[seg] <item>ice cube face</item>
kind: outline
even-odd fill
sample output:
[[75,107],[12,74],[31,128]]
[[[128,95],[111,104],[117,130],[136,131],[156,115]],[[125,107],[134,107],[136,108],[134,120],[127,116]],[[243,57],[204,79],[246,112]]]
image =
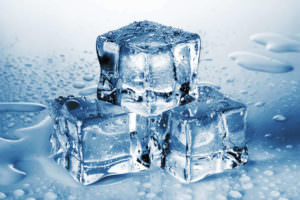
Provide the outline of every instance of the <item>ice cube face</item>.
[[168,124],[168,119],[169,121],[168,115],[162,114],[155,116],[151,116],[145,117],[141,115],[137,115],[136,120],[138,124],[136,128],[138,133],[137,136],[141,144],[142,151],[142,155],[140,160],[143,165],[149,167],[160,167],[164,164],[162,162],[164,157],[163,150],[165,144],[167,130],[169,129]]
[[146,116],[153,115],[157,115],[176,106],[180,105],[181,101],[188,93],[196,76],[199,61],[200,49],[200,39],[199,35],[182,31],[182,30],[147,21],[133,23],[114,31],[101,35],[97,39],[96,48],[100,64],[101,72],[97,93],[98,99],[106,101],[126,107],[130,111]]
[[245,137],[246,106],[242,104],[225,97],[212,87],[204,86],[199,86],[196,96],[196,100],[188,104],[176,108],[163,114],[169,116],[168,125],[170,128],[166,130],[165,134],[164,155],[163,167],[172,175],[181,181],[186,183],[198,181],[209,175],[222,172],[227,169],[231,169],[246,164],[248,156]]
[[52,146],[52,156],[56,162],[68,170],[74,179],[85,185],[91,184],[107,176],[136,172],[146,169],[145,165],[142,164],[142,150],[140,140],[141,136],[138,136],[136,130],[136,115],[133,113],[129,113],[120,107],[112,104],[101,101],[88,99],[84,97],[80,98],[74,97],[60,97],[51,103],[51,115],[54,120],[54,130],[50,139]]

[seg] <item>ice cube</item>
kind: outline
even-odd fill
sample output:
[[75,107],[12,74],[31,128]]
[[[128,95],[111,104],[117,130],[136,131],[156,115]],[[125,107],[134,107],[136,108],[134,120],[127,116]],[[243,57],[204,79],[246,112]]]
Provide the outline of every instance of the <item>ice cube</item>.
[[164,155],[163,146],[165,142],[167,129],[168,129],[168,119],[169,121],[168,115],[162,114],[155,116],[151,116],[145,117],[141,115],[136,115],[136,120],[138,124],[136,127],[137,131],[137,137],[141,143],[142,153],[141,159],[140,159],[142,164],[148,167],[154,166],[155,167],[161,167]]
[[197,34],[185,32],[179,29],[148,21],[142,21],[133,23],[114,31],[109,32],[98,37],[96,47],[101,69],[101,74],[97,93],[98,99],[106,101],[126,107],[129,111],[148,116],[151,115],[157,115],[180,104],[191,88],[196,77],[200,52],[200,38]]
[[107,176],[136,172],[146,169],[147,167],[143,163],[143,159],[141,144],[140,140],[141,136],[138,136],[136,126],[136,114],[127,112],[119,106],[105,102],[96,100],[92,100],[85,97],[70,97],[60,97],[51,102],[51,111],[50,113],[54,120],[54,130],[51,135],[52,153],[54,160],[68,170],[75,180],[85,185],[91,184]]
[[195,96],[195,101],[165,112],[164,115],[168,116],[168,128],[164,135],[165,136],[163,154],[163,166],[167,171],[178,179],[185,183],[194,182],[204,178],[208,175],[219,173],[227,169],[231,169],[246,164],[248,155],[245,138],[246,118],[246,106],[240,103],[227,98],[215,89],[208,86],[199,86]]

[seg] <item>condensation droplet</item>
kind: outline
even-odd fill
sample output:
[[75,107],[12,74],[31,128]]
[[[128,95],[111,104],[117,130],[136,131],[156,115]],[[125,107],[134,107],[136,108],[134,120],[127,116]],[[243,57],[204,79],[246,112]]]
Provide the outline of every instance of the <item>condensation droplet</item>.
[[280,196],[280,192],[276,191],[271,191],[270,194],[272,197],[279,197]]
[[216,197],[217,200],[227,200],[227,199],[224,195],[218,194]]
[[37,200],[35,198],[31,197],[27,198],[25,199],[27,200]]
[[264,174],[268,176],[272,176],[274,173],[274,172],[270,170],[266,170],[265,172],[264,170]]
[[154,193],[149,193],[145,196],[148,198],[153,198],[157,195]]
[[287,118],[283,115],[279,114],[274,116],[273,117],[272,119],[276,121],[280,121],[278,122],[282,121],[286,121]]
[[57,194],[56,194],[53,192],[47,192],[44,197],[45,199],[46,200],[56,200],[57,198]]
[[18,189],[13,192],[14,196],[18,198],[22,197],[25,193],[22,189]]
[[78,89],[82,89],[86,86],[82,83],[74,83],[73,86],[74,88]]
[[5,193],[1,192],[0,193],[0,199],[5,199],[7,196]]
[[140,196],[144,196],[146,194],[144,193],[146,192],[142,191],[137,194]]
[[245,175],[241,177],[240,180],[240,181],[245,182],[252,180],[251,179],[249,176]]
[[84,75],[83,78],[84,81],[88,81],[88,82],[93,80],[94,78],[94,76],[92,75]]
[[271,133],[267,133],[263,136],[268,137],[272,136],[272,134]]
[[242,194],[238,191],[234,190],[231,190],[229,193],[230,196],[234,198],[242,198]]
[[284,197],[280,197],[279,200],[288,200],[288,199]]
[[151,187],[151,183],[145,183],[144,182],[143,187],[148,188],[149,188]]
[[243,94],[247,94],[249,92],[246,90],[240,90],[240,93]]
[[260,102],[255,103],[254,105],[257,107],[262,107],[266,104],[265,103],[260,101]]
[[242,184],[243,189],[248,190],[253,188],[253,184],[251,182],[249,183]]

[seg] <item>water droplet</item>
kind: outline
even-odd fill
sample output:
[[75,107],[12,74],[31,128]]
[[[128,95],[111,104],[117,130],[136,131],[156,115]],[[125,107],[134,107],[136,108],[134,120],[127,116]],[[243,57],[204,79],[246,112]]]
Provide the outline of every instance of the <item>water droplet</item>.
[[188,194],[186,194],[182,193],[181,195],[180,193],[179,199],[190,200],[192,199],[192,195]]
[[265,172],[264,170],[264,174],[268,176],[272,176],[274,173],[274,172],[270,170],[266,170]]
[[288,200],[288,199],[284,197],[280,197],[279,200]]
[[241,177],[240,180],[242,182],[246,182],[251,180],[251,178],[249,176],[245,175]]
[[85,75],[84,77],[83,75],[83,80],[86,81],[91,81],[95,78],[94,77],[93,75]]
[[211,58],[203,58],[199,60],[202,61],[206,61],[209,62],[214,60]]
[[144,182],[143,187],[148,188],[149,188],[151,187],[151,183],[145,183]]
[[146,192],[142,191],[137,194],[140,196],[144,196],[146,194],[144,193]]
[[31,184],[25,183],[23,186],[26,188],[28,188],[30,185]]
[[14,196],[18,198],[22,197],[25,193],[22,189],[18,189],[13,192]]
[[230,196],[234,198],[242,198],[242,194],[238,191],[234,190],[231,190],[229,193]]
[[47,192],[44,197],[45,200],[56,200],[57,198],[57,194],[56,194],[53,192]]
[[280,114],[273,116],[272,120],[273,118],[273,120],[281,122],[281,121],[285,121],[287,118],[284,116]]
[[281,149],[279,148],[274,149],[279,152],[281,152]]
[[276,191],[274,191],[274,190],[270,192],[270,195],[273,197],[279,197],[280,196],[280,192]]
[[270,133],[268,133],[263,136],[268,137],[269,137],[273,134]]
[[227,200],[227,199],[224,195],[218,194],[216,197],[217,200]]
[[227,79],[226,82],[229,83],[233,83],[234,81],[234,79]]
[[4,67],[13,68],[14,66],[10,64],[5,64]]
[[27,200],[37,200],[35,198],[31,197],[27,198],[25,199]]
[[1,192],[0,193],[0,199],[5,199],[7,196],[5,193]]
[[228,55],[233,60],[240,66],[244,68],[249,70],[256,71],[272,73],[284,73],[289,72],[293,70],[293,67],[290,65],[281,61],[275,59],[260,55],[248,52],[235,52]]
[[151,192],[152,193],[149,193],[145,196],[148,198],[153,198],[157,195],[156,194]]
[[85,87],[86,86],[82,83],[75,83],[74,82],[73,87],[77,89],[81,89]]
[[256,107],[262,107],[266,104],[263,102],[258,102],[254,104]]
[[48,58],[48,62],[49,64],[53,63],[53,59],[52,58]]
[[251,183],[244,183],[246,184],[242,184],[243,189],[248,190],[253,188],[253,184]]
[[53,87],[51,87],[50,90],[55,91],[57,91],[57,88]]
[[9,123],[7,127],[10,128],[14,126],[15,124],[16,123],[12,122],[10,123]]
[[280,52],[278,53],[285,52],[299,52],[300,50],[300,42],[289,38],[285,36],[275,33],[260,33],[250,36],[250,38],[251,40],[257,43],[265,46],[267,50],[275,52]]
[[249,92],[246,90],[240,90],[240,93],[243,94],[247,94]]

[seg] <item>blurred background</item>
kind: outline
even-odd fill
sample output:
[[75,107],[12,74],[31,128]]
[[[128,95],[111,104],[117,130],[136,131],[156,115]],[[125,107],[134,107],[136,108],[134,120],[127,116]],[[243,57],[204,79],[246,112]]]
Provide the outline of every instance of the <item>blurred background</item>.
[[[263,199],[300,199],[300,160],[299,156],[300,144],[300,92],[300,22],[299,18],[300,2],[291,0],[240,1],[236,0],[216,1],[199,1],[159,0],[146,1],[136,0],[116,1],[88,0],[84,1],[70,0],[62,1],[1,0],[0,8],[0,102],[27,102],[46,103],[46,100],[62,95],[77,94],[80,90],[97,84],[99,76],[99,68],[95,48],[96,37],[101,34],[128,24],[132,22],[146,19],[197,33],[201,36],[202,46],[198,81],[220,86],[222,92],[233,98],[246,104],[248,108],[248,124],[247,136],[249,148],[249,162],[245,167],[218,175],[211,176],[197,183],[186,185],[181,184],[172,177],[159,170],[114,181],[107,181],[87,187],[82,187],[54,177],[44,168],[37,163],[32,174],[10,182],[0,181],[0,192],[8,199],[98,199]],[[0,137],[6,139],[15,139],[22,136],[12,134],[13,130],[34,124],[41,119],[42,113],[22,113],[0,112]],[[272,62],[279,62],[283,65],[292,66],[292,70],[281,73],[255,71],[250,69],[257,65],[264,67],[272,66]],[[22,161],[18,168],[26,171],[29,161]],[[241,62],[231,59],[232,53],[241,57],[246,56]],[[269,42],[271,46],[261,44],[261,40]]]

